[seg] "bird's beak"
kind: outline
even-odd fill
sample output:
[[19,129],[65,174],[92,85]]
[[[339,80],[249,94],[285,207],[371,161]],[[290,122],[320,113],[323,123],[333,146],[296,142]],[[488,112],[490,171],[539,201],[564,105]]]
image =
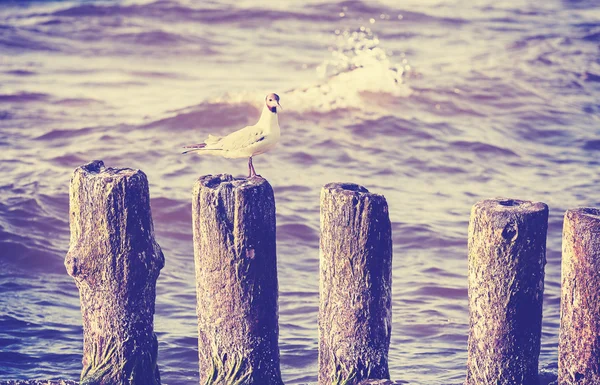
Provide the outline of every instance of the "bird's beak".
[[277,101],[277,105],[280,106],[278,107],[282,109],[282,107],[279,102],[280,101]]

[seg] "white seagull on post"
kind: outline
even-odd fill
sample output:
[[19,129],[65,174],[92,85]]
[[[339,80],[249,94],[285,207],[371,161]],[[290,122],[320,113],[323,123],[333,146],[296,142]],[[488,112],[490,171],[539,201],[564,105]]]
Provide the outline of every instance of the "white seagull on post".
[[182,153],[184,154],[196,151],[200,154],[216,155],[228,158],[243,158],[248,157],[249,177],[257,175],[252,162],[252,157],[266,152],[273,148],[278,142],[280,138],[280,128],[278,123],[277,108],[281,107],[279,103],[280,98],[277,94],[271,93],[266,96],[265,105],[259,120],[255,125],[245,127],[228,135],[221,137],[211,135],[202,143],[183,147],[191,149]]

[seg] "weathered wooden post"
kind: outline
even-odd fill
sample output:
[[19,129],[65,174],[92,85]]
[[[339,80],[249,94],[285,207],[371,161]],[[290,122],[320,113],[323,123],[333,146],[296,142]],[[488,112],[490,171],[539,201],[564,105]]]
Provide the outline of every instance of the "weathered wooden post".
[[561,316],[559,346],[559,385],[595,385],[600,384],[600,210],[593,208],[578,208],[567,211],[564,218],[563,237],[561,305]]
[[157,359],[158,344],[153,329],[156,281],[164,262],[164,256],[154,237],[147,178],[141,170],[105,168],[102,161],[95,161],[74,170],[70,187],[70,225],[71,237],[70,246],[65,262],[68,273],[74,278],[80,294],[84,333],[82,384],[159,385],[160,381]]
[[363,187],[354,184],[333,183],[325,185],[321,193],[320,287],[319,330],[319,384],[356,384],[365,379],[389,379],[388,357],[391,329],[391,277],[392,255],[391,228],[386,200],[383,196],[371,193]]
[[548,220],[548,208],[546,204],[510,199],[489,199],[473,205],[469,226],[468,255],[470,327],[468,343],[468,356],[466,385],[494,384],[499,385],[535,385],[539,384],[538,365],[540,347],[546,240]]
[[199,338],[200,384],[282,385],[278,341],[278,282],[277,278],[275,201],[271,185],[264,178],[235,179],[230,175],[209,175],[200,178],[195,184],[193,194],[193,226],[197,297],[197,309]]

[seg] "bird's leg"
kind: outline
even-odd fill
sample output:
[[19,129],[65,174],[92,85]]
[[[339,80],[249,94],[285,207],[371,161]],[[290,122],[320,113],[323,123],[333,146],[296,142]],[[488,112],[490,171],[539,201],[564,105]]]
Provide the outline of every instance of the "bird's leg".
[[248,177],[259,176],[259,177],[261,176],[257,174],[253,165],[252,159],[250,156],[249,162],[249,166],[251,170],[250,172],[250,176]]
[[250,178],[254,176],[257,176],[254,166],[253,167],[252,157],[249,157],[249,163],[248,161],[249,171],[249,175],[248,177]]
[[252,171],[252,175],[255,176],[259,176],[259,177],[261,176],[257,174],[254,167],[252,161],[251,163]]

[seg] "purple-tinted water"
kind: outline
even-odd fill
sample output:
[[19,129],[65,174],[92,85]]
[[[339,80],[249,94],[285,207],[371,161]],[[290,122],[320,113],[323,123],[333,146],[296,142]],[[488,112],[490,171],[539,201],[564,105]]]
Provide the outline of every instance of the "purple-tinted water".
[[482,198],[503,196],[542,201],[551,206],[542,347],[540,366],[550,380],[556,368],[558,329],[561,225],[564,209],[576,206],[600,206],[598,167],[600,163],[600,12],[596,1],[420,0],[366,2],[310,0],[194,2],[190,0],[129,1],[112,2],[0,2],[0,378],[78,378],[81,366],[82,336],[78,291],[62,265],[68,246],[68,185],[72,169],[92,159],[103,159],[108,166],[141,168],[149,177],[156,234],[167,260],[158,282],[155,327],[160,342],[159,363],[164,384],[194,384],[198,378],[190,191],[197,176],[213,173],[246,174],[246,161],[180,155],[180,146],[202,140],[210,133],[224,134],[256,121],[264,94],[276,91],[281,97],[282,145],[254,161],[257,170],[273,184],[277,203],[282,372],[288,385],[316,382],[317,347],[319,192],[323,184],[336,181],[356,182],[388,198],[394,238],[393,329],[390,361],[391,377],[415,384],[459,384],[464,379],[468,325],[466,266],[466,233],[470,206]]

